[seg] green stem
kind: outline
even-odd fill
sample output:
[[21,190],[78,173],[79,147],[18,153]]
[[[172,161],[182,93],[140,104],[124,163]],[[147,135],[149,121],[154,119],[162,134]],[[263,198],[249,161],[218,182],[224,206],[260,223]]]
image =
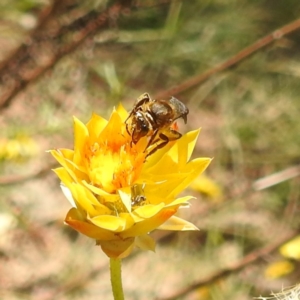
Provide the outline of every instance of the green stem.
[[122,287],[121,268],[121,261],[120,259],[116,259],[110,258],[110,266],[111,282],[114,299],[115,300],[124,300],[123,288]]

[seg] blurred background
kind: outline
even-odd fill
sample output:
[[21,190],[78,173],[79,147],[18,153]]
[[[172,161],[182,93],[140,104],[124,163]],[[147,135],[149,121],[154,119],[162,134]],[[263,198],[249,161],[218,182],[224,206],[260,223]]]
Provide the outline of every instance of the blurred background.
[[[123,282],[126,299],[249,300],[300,283],[299,199],[300,125],[300,20],[291,27],[285,27],[300,17],[300,2],[295,0],[276,1],[230,0],[156,1],[0,0],[0,263],[0,299],[8,300],[21,299],[90,299],[112,299],[107,258],[92,240],[78,234],[62,223],[70,206],[59,188],[59,181],[51,170],[57,165],[46,149],[73,148],[73,115],[86,123],[93,112],[108,118],[114,106],[121,102],[129,111],[139,95],[147,91],[153,98],[175,96],[190,108],[187,125],[180,124],[181,133],[202,127],[194,155],[214,158],[206,173],[197,179],[185,193],[195,195],[191,209],[178,212],[181,216],[200,227],[200,232],[152,232],[157,244],[156,253],[137,251],[123,261]],[[241,53],[239,51],[255,43],[256,47]]]

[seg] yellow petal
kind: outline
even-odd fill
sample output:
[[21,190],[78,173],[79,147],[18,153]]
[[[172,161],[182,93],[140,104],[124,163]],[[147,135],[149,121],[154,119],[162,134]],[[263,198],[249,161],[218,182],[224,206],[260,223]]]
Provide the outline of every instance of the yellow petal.
[[105,206],[100,203],[93,194],[88,189],[83,186],[79,184],[74,182],[68,173],[64,168],[58,168],[54,170],[54,171],[64,184],[67,189],[69,190],[72,195],[72,199],[75,203],[75,205],[79,210],[86,211],[91,216],[95,216],[99,214],[111,214],[111,211]]
[[198,137],[200,133],[201,129],[199,127],[199,129],[192,131],[191,131],[186,134],[187,138],[188,146],[188,154],[187,161],[191,160],[190,159],[196,144]]
[[157,205],[149,205],[141,206],[136,209],[135,209],[133,214],[138,216],[140,218],[147,219],[152,217],[158,213],[158,212],[162,210],[165,205],[164,203],[161,203]]
[[134,246],[134,238],[128,238],[122,240],[122,239],[107,241],[98,240],[96,244],[100,245],[103,251],[108,257],[115,258],[119,258],[119,259],[127,257],[132,251]]
[[64,194],[74,208],[75,206],[79,211],[87,213],[89,217],[92,217],[100,215],[111,215],[112,211],[106,206],[100,203],[91,192],[78,184],[72,183],[67,187],[66,185],[62,183],[61,186],[62,189]]
[[120,213],[119,216],[105,215],[96,216],[96,217],[90,219],[91,222],[95,225],[104,229],[105,229],[116,232],[120,232],[125,230],[133,226],[134,222],[130,214],[126,213]]
[[145,188],[145,194],[149,200],[151,204],[155,205],[156,204],[160,204],[158,203],[164,202],[166,205],[173,201],[174,201],[174,199],[183,189],[186,184],[185,181],[188,176],[186,175],[182,177],[177,175],[177,179],[175,175],[172,179],[165,182],[154,184],[147,184]]
[[280,250],[281,255],[287,258],[295,259],[296,260],[300,260],[300,236],[297,236],[297,237],[288,242],[281,247],[280,246],[279,252]]
[[[125,130],[125,125],[122,121],[121,118],[118,113],[114,110],[106,126],[101,133],[99,137],[100,140],[104,141],[108,141],[111,143],[110,148],[111,146],[113,151],[114,150],[114,146],[113,148],[114,143],[116,144],[116,148],[120,148],[120,144],[124,144],[124,138],[122,130],[123,127]],[[111,138],[114,137],[113,139]]]
[[[175,172],[177,171],[163,174],[162,172],[160,173],[148,173],[148,175],[144,174],[143,173],[140,179],[143,183],[153,184],[169,184],[169,182],[174,181],[174,184],[176,181],[180,182],[188,176],[190,174],[187,172]],[[171,165],[167,166],[170,167],[170,166]]]
[[173,191],[169,196],[174,195],[175,198],[181,191],[182,191],[189,186],[190,183],[206,169],[209,164],[210,164],[211,160],[210,158],[198,158],[189,162],[184,169],[183,172],[189,172],[189,174]]
[[51,150],[50,152],[53,156],[64,169],[66,169],[70,175],[73,179],[74,180],[76,180],[76,177],[74,172],[71,167],[69,163],[62,154],[60,150]]
[[74,162],[70,160],[66,157],[64,156],[67,152],[67,155],[72,155],[66,151],[63,151],[66,149],[59,149],[57,150],[51,150],[50,152],[53,156],[58,162],[61,166],[65,168],[69,174],[70,174],[74,181],[76,181],[79,179],[84,180],[82,179],[88,178],[85,176],[87,176],[84,172],[84,168],[73,163]]
[[[155,162],[156,163],[152,165],[147,161],[143,167],[141,177],[145,176],[145,178],[147,178],[147,174],[150,178],[152,177],[159,174],[161,176],[168,174],[176,173],[176,172],[178,168],[178,164],[174,161],[172,157],[166,153],[163,157],[161,157],[159,161]],[[163,178],[167,179],[167,176]]]
[[[143,167],[143,172],[147,173],[149,169],[150,169],[154,166],[161,161],[175,143],[174,141],[170,142],[164,147],[165,148],[160,149],[153,154],[151,156],[147,157],[146,161]],[[145,145],[146,147],[147,143],[145,143]],[[140,142],[142,140],[141,138]],[[144,140],[146,140],[145,138]]]
[[278,261],[271,264],[266,268],[265,272],[265,276],[268,278],[274,279],[282,277],[290,273],[294,270],[294,264],[286,260],[282,260],[284,261]]
[[158,229],[163,230],[167,230],[184,231],[195,230],[199,230],[195,225],[178,217],[174,216],[173,216],[160,226],[159,225]]
[[86,126],[88,130],[90,138],[92,141],[92,143],[95,142],[98,137],[107,124],[109,122],[100,116],[94,113],[93,114],[90,120],[87,124]]
[[176,199],[172,201],[168,204],[165,205],[165,207],[183,206],[189,205],[188,201],[191,199],[194,199],[194,197],[190,196],[183,196],[185,197],[181,197]]
[[77,208],[77,205],[69,188],[67,188],[67,187],[62,181],[60,185],[60,186],[62,190],[63,193],[69,202],[70,202],[71,206]]
[[74,150],[68,149],[60,149],[56,151],[60,151],[58,152],[67,160],[73,161],[74,154]]
[[152,231],[158,227],[176,213],[177,209],[178,208],[164,208],[154,216],[141,222],[137,223],[129,229],[119,234],[124,238],[136,236],[147,234],[147,233]]
[[126,120],[128,116],[128,112],[125,109],[121,103],[120,103],[117,108],[116,110],[119,115],[120,115],[122,122],[126,122],[124,121]]
[[125,187],[127,188],[119,189],[118,192],[122,202],[125,206],[128,212],[131,212],[131,192],[129,187]]
[[116,238],[113,232],[98,227],[90,223],[86,222],[82,216],[81,216],[76,208],[72,208],[68,213],[64,222],[77,231],[91,238],[99,240],[111,240]]
[[178,186],[184,179],[184,177],[179,176],[175,176],[168,180],[168,181],[153,183],[146,184],[144,190],[146,196],[147,194],[147,199],[149,199],[149,202],[154,205],[161,203],[159,202],[169,203],[169,202],[174,200],[174,198],[170,198],[169,196],[173,191],[175,186]]
[[[87,202],[91,205],[93,205],[97,207],[105,207],[105,206],[101,204],[90,190],[83,186],[79,184],[72,184],[74,185],[74,189],[76,189],[78,194],[78,199],[76,200],[81,203],[83,207],[85,207],[84,203]],[[109,212],[109,210],[106,211]]]
[[74,163],[78,165],[82,164],[81,163],[82,157],[84,157],[84,147],[86,142],[89,135],[88,131],[85,125],[79,120],[75,117],[74,118]]
[[145,235],[137,236],[135,240],[135,245],[139,248],[143,250],[149,250],[154,252],[155,250],[156,243],[154,239],[148,235],[147,234]]
[[61,167],[54,169],[53,170],[59,178],[63,183],[72,183],[73,181],[72,177],[70,175],[65,168]]
[[183,166],[189,161],[195,146],[198,137],[200,132],[200,129],[197,130],[189,132],[181,137],[179,140],[177,140],[175,145],[168,151],[168,155],[173,158],[173,160],[180,166],[178,167]]
[[[143,172],[147,173],[151,172],[157,174],[161,174],[154,170],[163,170],[167,172],[172,173],[176,170],[177,172],[178,166],[181,166],[189,161],[197,140],[197,138],[200,132],[200,128],[199,130],[192,131],[184,135],[177,141],[168,143],[164,148],[159,150],[149,157],[148,157],[143,169]],[[168,166],[168,168],[161,168],[161,166]],[[170,168],[171,165],[174,168]]]
[[[170,157],[172,156],[165,155],[163,159],[154,166],[150,168],[143,169],[140,180],[144,180],[147,178],[152,180],[161,181],[164,177],[166,184],[170,181],[170,187],[172,184],[173,190],[172,195],[176,196],[183,190],[198,176],[204,171],[211,161],[211,158],[201,158],[195,159],[189,162],[184,166],[179,167],[177,163]],[[174,188],[174,186],[170,180],[170,179],[176,178],[180,179],[181,183]],[[179,178],[182,177],[182,179]]]
[[99,215],[109,215],[111,214],[111,210],[106,206],[101,204],[91,191],[79,184],[78,184],[73,183],[71,187],[76,194],[76,196],[75,200],[77,204],[77,207],[80,207],[81,209],[86,211],[90,217],[93,217]]
[[97,195],[102,196],[105,200],[107,202],[114,202],[119,200],[119,195],[117,194],[111,194],[104,191],[104,190],[87,183],[86,181],[82,181],[82,184],[92,191],[94,193]]

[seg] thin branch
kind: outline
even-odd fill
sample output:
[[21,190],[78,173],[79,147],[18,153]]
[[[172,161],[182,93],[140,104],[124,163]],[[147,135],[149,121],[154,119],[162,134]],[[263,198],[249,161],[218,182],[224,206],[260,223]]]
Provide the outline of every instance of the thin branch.
[[[65,26],[60,29],[55,37],[43,36],[40,32],[30,44],[25,46],[27,48],[22,50],[26,54],[15,61],[13,60],[5,64],[4,69],[0,70],[0,83],[2,83],[2,92],[0,89],[0,109],[9,106],[13,98],[29,84],[34,82],[43,74],[52,67],[62,58],[68,54],[75,51],[88,37],[94,34],[100,29],[108,27],[112,22],[116,22],[120,15],[128,12],[131,7],[132,0],[121,0],[116,2],[101,13],[89,13],[86,15],[91,15],[91,18],[80,18],[80,27],[77,20],[67,27],[71,29],[75,26],[77,30],[71,33]],[[43,57],[47,52],[48,58]],[[62,32],[65,36],[59,36]],[[67,33],[72,36],[66,37]],[[42,47],[45,51],[40,51]],[[40,54],[42,57],[38,57]]]
[[260,249],[254,251],[245,256],[242,260],[225,269],[219,271],[203,280],[201,280],[195,283],[180,291],[173,295],[166,298],[160,298],[156,300],[174,300],[186,295],[195,290],[201,287],[215,283],[218,280],[232,274],[240,271],[249,265],[256,263],[272,253],[282,246],[284,244],[299,234],[299,232],[291,232],[293,233],[286,234],[273,243],[266,246]]
[[299,29],[300,27],[300,19],[298,19],[274,31],[270,34],[258,40],[251,45],[245,48],[241,51],[227,60],[199,75],[193,77],[180,84],[159,92],[155,96],[155,98],[159,99],[168,97],[172,95],[177,95],[207,80],[215,74],[230,68],[236,65],[245,59],[249,57],[258,51],[264,48],[268,45],[281,38]]
[[27,43],[22,43],[18,48],[14,50],[12,54],[8,56],[5,60],[0,63],[0,73],[4,73],[7,72],[7,69],[12,62],[20,60],[21,57],[24,57],[24,55],[27,51],[25,50],[28,48],[28,42],[34,40],[37,33],[41,31],[41,30],[47,22],[51,19],[52,19],[61,3],[61,0],[53,0],[53,2],[42,10],[37,18],[38,19],[36,27],[29,31],[28,34],[25,39]]
[[288,180],[298,176],[300,175],[300,167],[299,165],[297,166],[293,166],[279,172],[274,173],[265,177],[261,178],[257,180],[253,183],[253,188],[258,191],[261,190],[268,188]]

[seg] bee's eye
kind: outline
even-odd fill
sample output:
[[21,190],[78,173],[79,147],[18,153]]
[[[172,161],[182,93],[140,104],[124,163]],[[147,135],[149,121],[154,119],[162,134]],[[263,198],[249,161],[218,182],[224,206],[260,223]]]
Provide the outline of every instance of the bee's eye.
[[142,123],[141,128],[143,131],[149,130],[148,129],[148,127],[146,123]]
[[143,118],[145,117],[138,117],[137,120],[138,126],[140,129],[140,130],[145,132],[148,131],[148,126],[147,121]]

